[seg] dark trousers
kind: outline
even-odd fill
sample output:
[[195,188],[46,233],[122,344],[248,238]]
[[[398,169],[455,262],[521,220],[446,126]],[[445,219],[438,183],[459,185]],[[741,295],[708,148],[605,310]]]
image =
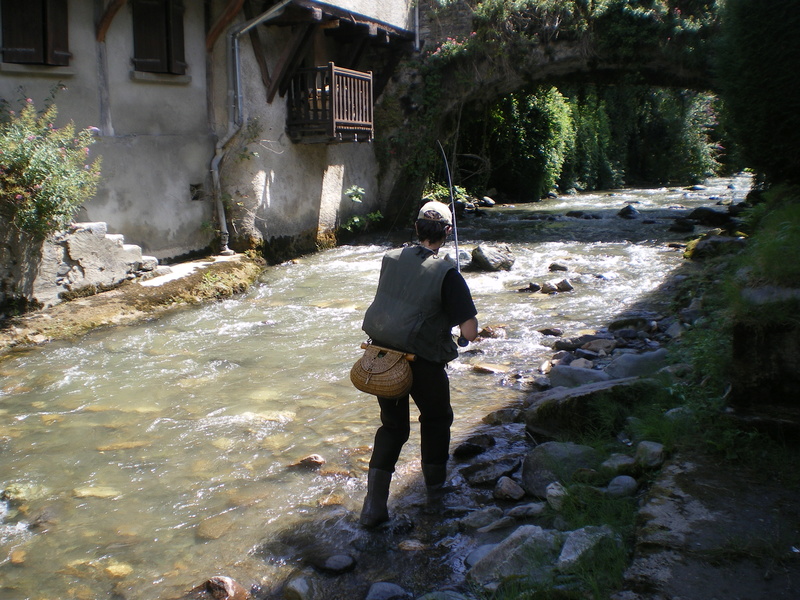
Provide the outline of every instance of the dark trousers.
[[[453,413],[450,403],[449,381],[444,364],[434,363],[419,358],[411,363],[413,382],[410,394],[420,412],[421,452],[422,464],[446,464],[449,454],[450,430],[453,420]],[[380,409],[381,426],[376,433],[373,451],[369,466],[386,471],[393,472],[403,446],[410,436],[410,404],[408,395],[398,400],[378,398]]]

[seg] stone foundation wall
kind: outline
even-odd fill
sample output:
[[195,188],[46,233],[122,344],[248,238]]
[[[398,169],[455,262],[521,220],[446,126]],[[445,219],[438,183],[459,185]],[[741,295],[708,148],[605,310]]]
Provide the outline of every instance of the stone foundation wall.
[[41,240],[14,229],[6,222],[0,219],[0,316],[10,306],[20,306],[45,308],[62,302],[65,295],[90,294],[117,286],[124,281],[154,270],[158,264],[157,258],[143,255],[139,246],[124,243],[123,235],[107,234],[107,223],[75,223],[68,229]]

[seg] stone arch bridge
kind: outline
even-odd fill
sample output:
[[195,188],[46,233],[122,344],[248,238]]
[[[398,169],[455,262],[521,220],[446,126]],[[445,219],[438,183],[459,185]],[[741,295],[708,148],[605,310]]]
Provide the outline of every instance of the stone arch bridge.
[[[446,145],[457,135],[459,118],[464,108],[488,103],[505,95],[546,84],[589,83],[616,85],[623,83],[714,91],[715,85],[712,64],[712,42],[719,25],[718,16],[713,10],[714,2],[703,0],[665,0],[660,12],[629,9],[634,3],[616,2],[617,9],[588,15],[588,1],[565,2],[562,11],[510,13],[495,25],[475,20],[474,2],[458,0],[443,10],[425,10],[421,29],[426,44],[417,55],[405,63],[376,105],[376,149],[382,160],[382,195],[387,198],[387,212],[391,223],[411,214],[421,195],[427,171],[425,161],[439,160],[437,140]],[[429,5],[436,0],[422,0]]]

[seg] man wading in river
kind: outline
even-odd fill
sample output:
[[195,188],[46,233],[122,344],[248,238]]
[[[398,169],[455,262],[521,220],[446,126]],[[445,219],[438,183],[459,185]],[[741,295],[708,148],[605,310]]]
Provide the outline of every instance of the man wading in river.
[[372,527],[389,520],[387,504],[391,479],[402,448],[410,434],[409,393],[420,412],[422,470],[430,503],[441,497],[449,453],[450,429],[453,420],[446,364],[459,355],[451,332],[452,326],[459,325],[461,337],[472,342],[477,336],[477,313],[467,284],[452,261],[439,258],[438,251],[452,230],[452,216],[447,206],[438,202],[428,202],[420,210],[416,224],[419,245],[389,251],[384,256],[375,299],[366,312],[362,328],[377,345],[415,354],[417,359],[410,363],[414,380],[410,392],[398,400],[378,397],[381,425],[377,431],[369,467],[368,490],[360,517],[361,526]]

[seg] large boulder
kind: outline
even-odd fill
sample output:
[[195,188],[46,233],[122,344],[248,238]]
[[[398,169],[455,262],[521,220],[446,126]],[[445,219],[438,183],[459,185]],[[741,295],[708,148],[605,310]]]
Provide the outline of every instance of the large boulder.
[[554,438],[566,432],[581,431],[593,425],[587,416],[587,408],[597,395],[619,386],[626,386],[638,380],[636,377],[627,379],[598,382],[570,388],[564,387],[558,387],[545,391],[531,394],[524,400],[527,407],[524,412],[526,428],[532,435],[534,439],[543,437]]
[[510,270],[516,260],[509,247],[505,244],[493,246],[481,244],[472,251],[472,268],[477,270],[488,271]]
[[543,498],[547,498],[547,485],[557,481],[567,481],[571,479],[575,472],[581,469],[594,469],[600,466],[601,457],[597,450],[591,447],[568,442],[547,442],[532,449],[525,457],[522,468],[522,485],[527,494]]
[[622,354],[618,356],[605,368],[605,372],[612,378],[617,379],[646,376],[652,375],[667,365],[667,357],[668,353],[666,349],[662,348],[654,351],[637,354]]
[[610,375],[602,371],[573,366],[569,365],[554,365],[548,374],[553,387],[573,387],[580,386],[592,383],[607,381],[613,378]]
[[[563,533],[551,530],[545,530],[535,525],[523,525],[501,542],[492,548],[472,566],[467,575],[468,579],[481,585],[513,579],[524,579],[529,581],[548,580],[553,570],[552,563],[558,558],[563,542]],[[537,557],[535,564],[531,559],[532,555]]]

